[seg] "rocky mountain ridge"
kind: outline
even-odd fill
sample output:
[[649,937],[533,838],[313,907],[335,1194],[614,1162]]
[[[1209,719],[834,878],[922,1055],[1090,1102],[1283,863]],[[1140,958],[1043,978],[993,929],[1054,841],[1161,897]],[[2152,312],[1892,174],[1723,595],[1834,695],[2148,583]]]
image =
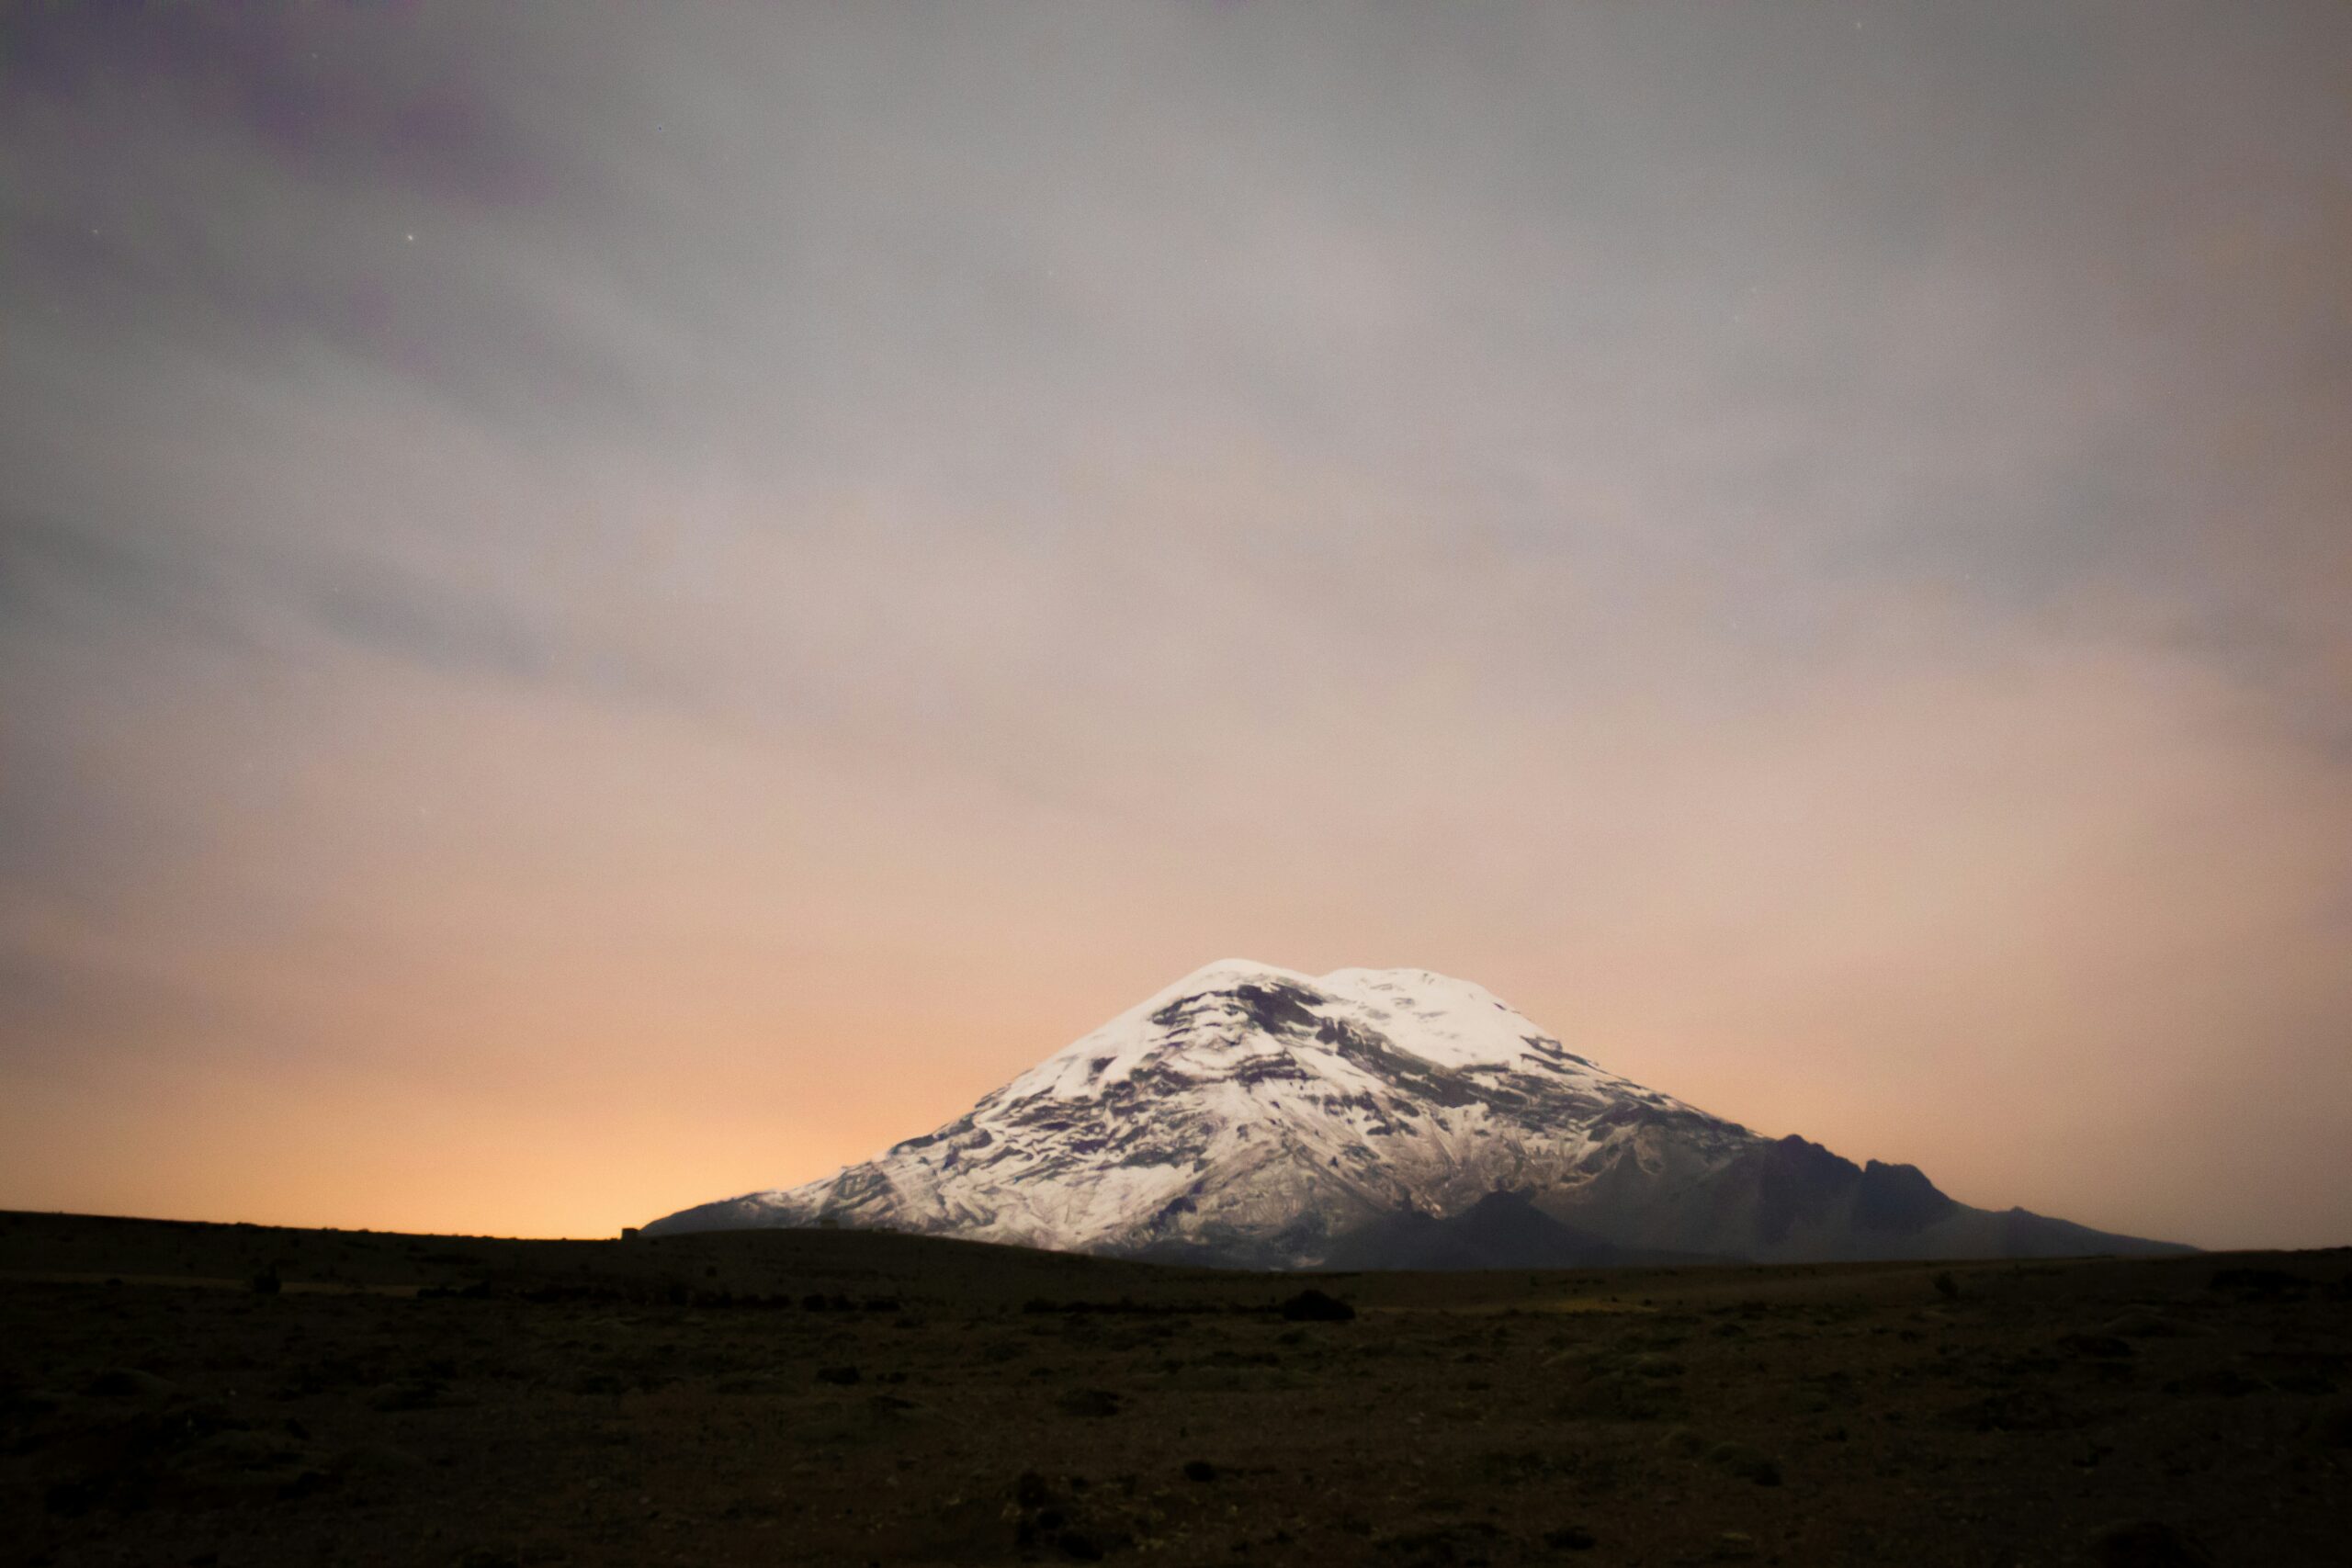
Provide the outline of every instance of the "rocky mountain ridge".
[[957,1120],[817,1182],[706,1204],[652,1223],[650,1233],[773,1225],[876,1227],[1078,1251],[1256,1268],[1529,1267],[1668,1261],[2018,1256],[2169,1249],[2016,1211],[1997,1214],[1955,1203],[1911,1166],[1856,1165],[1801,1138],[1770,1139],[1603,1069],[1476,986],[1422,970],[1346,969],[1318,977],[1236,959],[1199,969],[994,1091]]

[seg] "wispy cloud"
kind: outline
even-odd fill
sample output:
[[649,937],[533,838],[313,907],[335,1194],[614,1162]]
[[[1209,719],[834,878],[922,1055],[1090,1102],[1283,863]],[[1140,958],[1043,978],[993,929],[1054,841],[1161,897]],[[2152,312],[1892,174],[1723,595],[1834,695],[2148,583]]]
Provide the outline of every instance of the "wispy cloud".
[[[1208,955],[1429,964],[1474,975],[1619,1067],[1743,1120],[1922,1165],[1968,1197],[2211,1242],[2340,1239],[2328,1137],[2267,1135],[2263,1110],[2290,1097],[2323,1132],[2352,1111],[2337,1053],[2352,802],[2352,499],[2350,106],[2325,67],[2352,43],[2335,7],[2131,17],[2097,6],[1824,6],[1380,11],[1329,7],[629,9],[17,6],[0,24],[0,962],[32,978],[0,1006],[8,1114],[103,1122],[109,1149],[171,1124],[172,1085],[209,1072],[220,1126],[297,1113],[345,1131],[414,1203],[382,1222],[594,1227],[870,1153]],[[401,1152],[422,1119],[485,1129],[539,1092],[650,1147],[642,1198],[567,1206],[560,1173],[476,1198]],[[143,1206],[296,1214],[233,1142],[164,1138]],[[88,1163],[51,1145],[0,1170],[0,1199],[96,1204]],[[2250,1173],[2199,1185],[2166,1150]]]

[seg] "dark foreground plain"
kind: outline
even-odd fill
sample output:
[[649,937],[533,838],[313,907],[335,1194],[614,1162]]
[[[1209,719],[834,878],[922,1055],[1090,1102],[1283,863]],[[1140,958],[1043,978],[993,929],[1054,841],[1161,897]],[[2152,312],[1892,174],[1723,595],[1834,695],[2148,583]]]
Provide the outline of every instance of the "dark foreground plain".
[[[2340,1563],[2352,1552],[2352,1250],[2129,1260],[1299,1277],[1183,1271],[874,1233],[741,1233],[605,1242],[522,1242],[19,1214],[0,1214],[0,1562],[21,1564],[927,1563],[1095,1561],[1182,1563]],[[1354,1306],[1352,1320],[1285,1317],[1281,1305],[1310,1284]]]

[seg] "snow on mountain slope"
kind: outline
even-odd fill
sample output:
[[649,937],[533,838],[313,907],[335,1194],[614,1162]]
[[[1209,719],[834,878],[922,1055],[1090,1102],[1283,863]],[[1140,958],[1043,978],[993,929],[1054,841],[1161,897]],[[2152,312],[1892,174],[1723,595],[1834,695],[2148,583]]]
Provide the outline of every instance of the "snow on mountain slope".
[[1402,1215],[1461,1213],[1495,1190],[1536,1190],[1548,1212],[1575,1214],[1582,1193],[1693,1181],[1761,1139],[1576,1055],[1483,987],[1421,970],[1345,969],[1318,977],[1237,959],[1207,965],[1114,1019],[987,1097],[957,1121],[820,1181],[689,1210],[649,1229],[828,1223],[869,1225],[1067,1249],[1201,1257],[1272,1266],[1314,1265],[1348,1235]]
[[1241,1267],[1534,1267],[1685,1258],[1775,1260],[2042,1256],[2176,1249],[2013,1210],[1997,1213],[1957,1204],[1910,1166],[1853,1163],[1799,1137],[1768,1139],[1609,1072],[1566,1047],[1482,987],[1422,970],[1345,969],[1317,977],[1235,959],[1199,969],[1015,1078],[952,1122],[818,1182],[704,1205],[654,1222],[648,1232],[836,1224]]

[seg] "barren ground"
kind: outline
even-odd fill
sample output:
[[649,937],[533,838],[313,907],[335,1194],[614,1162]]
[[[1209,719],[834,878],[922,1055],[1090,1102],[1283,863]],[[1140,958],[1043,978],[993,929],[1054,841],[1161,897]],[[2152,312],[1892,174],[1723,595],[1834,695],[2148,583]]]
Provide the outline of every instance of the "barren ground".
[[[1189,1272],[879,1235],[766,1232],[617,1242],[521,1242],[0,1213],[0,1564],[902,1563],[1095,1560],[1194,1563],[2332,1563],[2352,1551],[2352,1251],[2149,1260],[1303,1278]],[[1275,1306],[1310,1284],[1354,1305],[1353,1321],[1289,1321]]]

